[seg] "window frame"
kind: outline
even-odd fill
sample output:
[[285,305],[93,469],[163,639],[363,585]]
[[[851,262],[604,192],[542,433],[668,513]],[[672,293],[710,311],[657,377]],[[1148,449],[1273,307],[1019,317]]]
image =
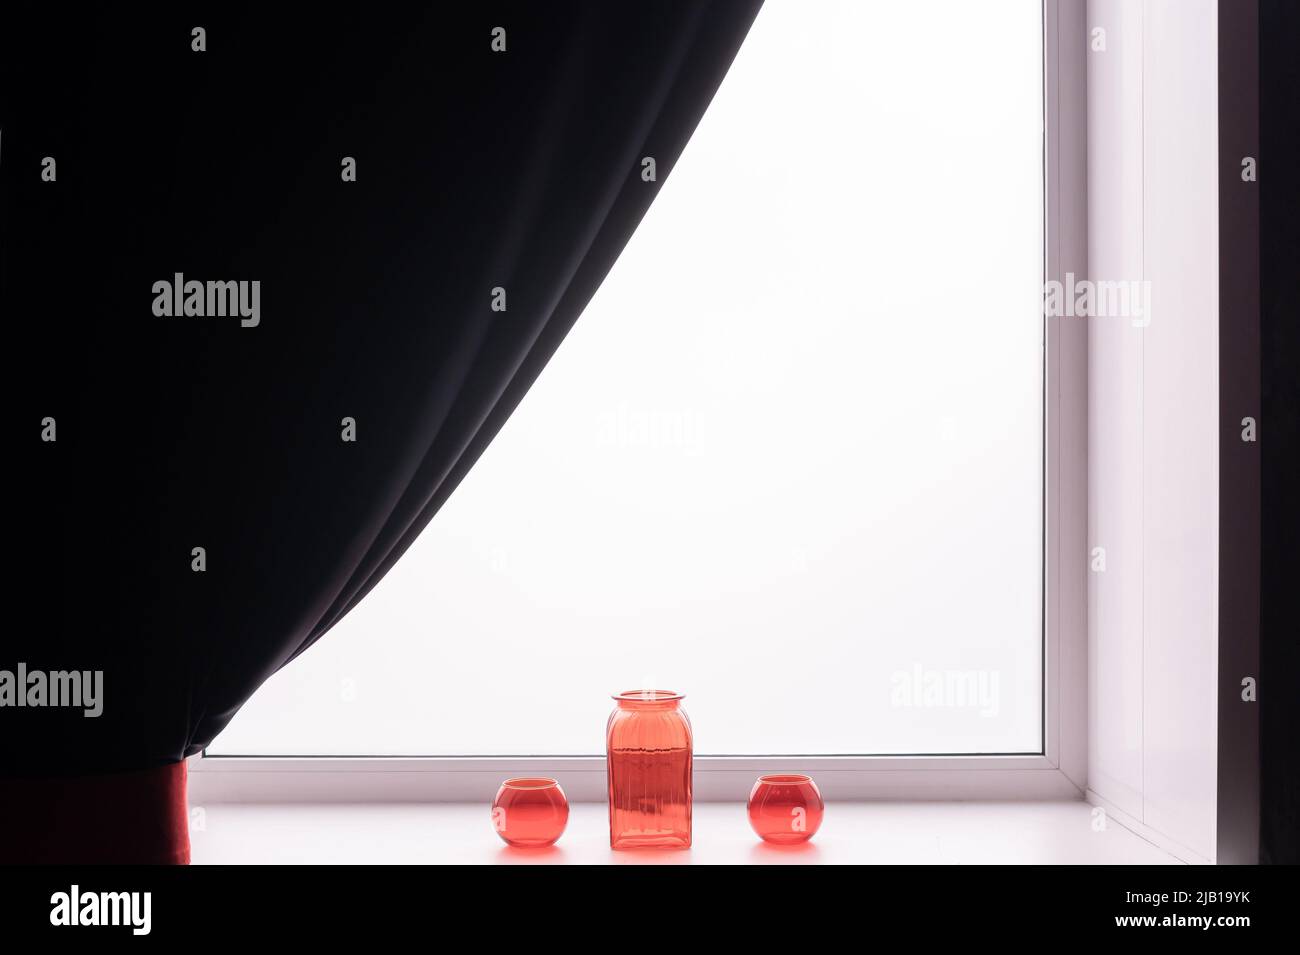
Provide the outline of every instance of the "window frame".
[[[1083,320],[1045,320],[1044,339],[1042,750],[1039,754],[697,756],[694,761],[694,797],[701,800],[744,800],[759,773],[804,772],[814,775],[825,797],[833,799],[1017,799],[1082,798],[1086,787],[1088,650],[1086,621],[1087,409],[1087,330]],[[502,757],[351,757],[199,756],[189,759],[191,802],[454,802],[487,800],[504,777],[542,774],[558,779],[572,801],[601,801],[608,795],[604,756]],[[1064,282],[1066,272],[1087,275],[1085,0],[1043,0],[1044,279]]]

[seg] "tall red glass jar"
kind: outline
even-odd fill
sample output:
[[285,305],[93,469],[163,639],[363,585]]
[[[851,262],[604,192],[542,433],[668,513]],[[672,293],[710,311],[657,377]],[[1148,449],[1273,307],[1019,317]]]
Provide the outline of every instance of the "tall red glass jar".
[[613,698],[618,702],[607,724],[607,749],[611,847],[615,849],[646,848],[689,848],[691,844],[692,778],[692,730],[686,714],[679,705],[683,695],[659,689],[622,692]]

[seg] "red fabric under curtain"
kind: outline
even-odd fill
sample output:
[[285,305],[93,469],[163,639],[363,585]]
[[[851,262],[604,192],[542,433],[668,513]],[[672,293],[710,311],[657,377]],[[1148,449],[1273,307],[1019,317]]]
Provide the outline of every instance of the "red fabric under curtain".
[[185,760],[153,769],[103,775],[35,778],[6,778],[0,781],[0,817],[5,823],[3,862],[10,864],[99,864],[188,865],[190,860]]

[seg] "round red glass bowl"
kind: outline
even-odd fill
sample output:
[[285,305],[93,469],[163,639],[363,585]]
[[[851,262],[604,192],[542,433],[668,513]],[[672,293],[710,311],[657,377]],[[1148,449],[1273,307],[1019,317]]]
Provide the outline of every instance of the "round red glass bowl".
[[823,821],[824,803],[816,784],[809,776],[798,774],[773,774],[759,777],[751,792],[748,803],[748,816],[752,828],[764,841],[779,845],[791,845],[806,842],[816,833]]
[[509,845],[520,848],[536,848],[550,846],[561,836],[566,827],[569,815],[569,808],[566,796],[556,780],[547,778],[516,778],[506,780],[497,792],[492,808],[493,825],[500,837]]

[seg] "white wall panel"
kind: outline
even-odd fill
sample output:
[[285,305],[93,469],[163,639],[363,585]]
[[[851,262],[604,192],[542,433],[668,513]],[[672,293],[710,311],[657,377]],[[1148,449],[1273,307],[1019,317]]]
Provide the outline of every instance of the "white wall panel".
[[1214,855],[1216,746],[1218,455],[1218,249],[1216,4],[1210,0],[1147,0],[1144,52],[1144,223],[1145,274],[1152,288],[1152,320],[1144,335],[1144,637],[1144,821],[1209,859]]
[[[1089,598],[1090,674],[1089,778],[1091,788],[1129,814],[1140,817],[1143,767],[1142,732],[1144,664],[1142,646],[1143,528],[1142,461],[1143,435],[1143,331],[1122,318],[1090,319],[1089,402],[1090,593]],[[1089,276],[1092,280],[1127,281],[1142,278],[1142,8],[1129,0],[1106,0],[1089,4],[1088,110]]]
[[1150,291],[1150,314],[1090,318],[1090,546],[1106,548],[1106,570],[1090,574],[1090,702],[1089,789],[1163,838],[1185,848],[1187,857],[1211,860],[1214,853],[1216,744],[1218,343],[1216,6],[1213,0],[1094,0],[1089,6],[1089,26],[1105,30],[1106,49],[1089,52],[1089,261],[1092,280],[1145,281]]

